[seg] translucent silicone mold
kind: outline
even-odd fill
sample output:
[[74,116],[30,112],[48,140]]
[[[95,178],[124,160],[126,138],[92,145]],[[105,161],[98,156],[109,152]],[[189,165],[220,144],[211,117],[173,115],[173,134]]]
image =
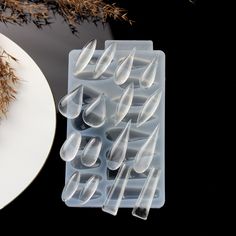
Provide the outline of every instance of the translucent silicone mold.
[[[103,207],[103,210],[115,215],[120,207],[134,208],[133,214],[139,216],[139,210],[144,208],[145,214],[140,218],[146,218],[150,208],[160,208],[165,202],[164,173],[164,137],[165,129],[164,125],[165,103],[165,57],[164,52],[153,50],[152,41],[106,41],[104,50],[96,50],[96,40],[92,40],[81,50],[74,50],[70,52],[69,57],[68,94],[59,105],[62,114],[68,117],[67,133],[68,138],[64,147],[62,156],[66,163],[66,185],[63,194],[63,199],[68,206],[75,207]],[[72,146],[72,151],[67,151],[68,147]],[[81,140],[78,139],[78,131],[81,135]],[[148,194],[149,200],[144,200]],[[156,170],[160,170],[157,175]],[[79,180],[79,186],[76,185]]]

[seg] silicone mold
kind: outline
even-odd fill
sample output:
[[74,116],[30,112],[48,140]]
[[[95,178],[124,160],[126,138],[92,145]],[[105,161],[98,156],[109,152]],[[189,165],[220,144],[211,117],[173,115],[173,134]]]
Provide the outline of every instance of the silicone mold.
[[[68,118],[67,127],[67,139],[63,147],[64,158],[66,162],[66,184],[64,191],[68,189],[69,193],[63,192],[63,198],[69,207],[103,207],[104,211],[111,210],[115,215],[119,207],[134,208],[133,214],[139,217],[139,211],[143,214],[142,205],[146,210],[143,218],[147,218],[149,208],[159,208],[164,204],[165,198],[164,138],[165,128],[165,55],[162,51],[153,50],[153,45],[151,41],[117,41],[107,40],[105,44],[105,50],[95,50],[97,41],[91,41],[85,50],[72,50],[69,55],[68,95],[63,98],[59,104],[59,109]],[[143,199],[142,195],[147,198],[151,194],[151,199]],[[72,151],[64,150],[68,146]],[[77,187],[75,179],[80,182]],[[128,179],[122,181],[123,176]],[[119,171],[120,167],[124,172]],[[78,142],[80,146],[78,151]]]

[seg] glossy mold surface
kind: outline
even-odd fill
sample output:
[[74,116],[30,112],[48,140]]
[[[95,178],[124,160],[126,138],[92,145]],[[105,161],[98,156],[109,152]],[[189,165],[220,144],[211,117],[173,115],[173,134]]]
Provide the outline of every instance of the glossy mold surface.
[[[77,95],[81,105],[80,94],[82,87],[83,97],[81,111],[77,104],[71,113],[69,109],[70,104],[74,105],[73,93],[67,101],[69,107],[62,106],[62,111],[69,112],[70,117],[67,121],[67,137],[79,132],[81,136],[81,143],[78,151],[69,153],[66,163],[66,184],[71,183],[64,191],[63,198],[66,204],[71,207],[103,207],[104,211],[116,214],[119,207],[134,208],[133,214],[145,219],[150,208],[160,208],[165,202],[165,185],[164,150],[165,116],[165,54],[161,51],[152,50],[152,41],[106,41],[104,50],[94,50],[95,41],[91,41],[84,50],[74,50],[70,52],[69,59],[68,92],[72,91],[80,86]],[[69,181],[72,175],[79,172],[80,177],[77,191],[74,193],[76,186],[74,179]],[[145,214],[140,216],[140,207],[145,210]],[[144,199],[146,195],[150,196],[148,203]],[[74,178],[78,180],[78,173]],[[158,169],[158,178],[155,176]]]

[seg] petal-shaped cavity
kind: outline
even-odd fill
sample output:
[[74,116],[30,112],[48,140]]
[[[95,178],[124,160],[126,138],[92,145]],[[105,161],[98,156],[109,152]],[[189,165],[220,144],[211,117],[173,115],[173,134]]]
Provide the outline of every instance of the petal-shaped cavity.
[[124,194],[124,191],[128,181],[131,169],[131,168],[123,163],[121,166],[113,184],[109,192],[104,204],[102,208],[103,211],[113,215],[116,215],[118,211],[122,198]]
[[85,45],[81,51],[81,52],[76,62],[75,67],[74,75],[76,76],[81,72],[83,71],[86,66],[87,66],[93,55],[96,48],[97,40],[95,39],[93,40],[92,40]]
[[140,194],[134,207],[132,213],[133,216],[146,220],[148,216],[149,212],[153,199],[155,195],[156,189],[161,175],[161,171],[162,170],[153,168],[151,169],[150,170],[148,176],[145,182]]
[[139,127],[145,123],[148,120],[152,117],[159,105],[161,100],[162,92],[159,90],[158,90],[148,98],[144,104],[143,107],[140,112],[137,121],[137,127]]
[[96,65],[94,73],[94,79],[96,79],[100,77],[106,70],[112,61],[115,55],[116,49],[116,43],[112,43],[110,46],[105,49],[103,53],[99,59]]
[[62,193],[62,199],[63,201],[67,201],[70,200],[77,190],[80,182],[80,174],[77,170],[76,172],[72,174],[72,175],[69,179],[65,185],[65,186]]
[[153,159],[155,151],[157,140],[159,132],[159,126],[157,126],[146,141],[137,153],[135,157],[134,168],[134,170],[138,173],[142,173],[148,169]]
[[115,75],[114,80],[117,85],[120,85],[126,82],[126,81],[129,77],[132,69],[133,61],[136,50],[135,47],[128,56],[120,63],[115,72]]
[[80,147],[81,141],[81,136],[80,132],[75,132],[77,133],[71,133],[62,146],[60,150],[60,154],[61,158],[65,161],[70,161],[74,159]]
[[103,94],[102,94],[90,104],[86,107],[82,115],[84,122],[88,125],[92,127],[96,127],[96,128],[101,126],[105,123],[106,117],[106,107],[105,98]]
[[124,160],[125,158],[128,144],[131,121],[129,121],[122,132],[120,134],[115,141],[112,146],[108,154],[108,156],[107,165],[109,169],[114,170],[118,169]]
[[96,176],[92,176],[85,184],[80,194],[78,199],[80,203],[79,204],[79,205],[83,205],[87,203],[92,197],[96,191],[100,181],[98,177]]
[[147,67],[143,73],[140,79],[140,85],[144,88],[150,88],[154,82],[155,80],[158,64],[158,59],[156,56]]
[[83,100],[83,86],[81,85],[75,89],[61,99],[58,104],[58,109],[60,113],[64,116],[69,119],[73,119],[79,116],[79,115],[81,111]]
[[115,116],[115,125],[119,124],[124,117],[125,117],[129,110],[131,106],[133,98],[134,92],[134,86],[132,82],[124,91],[120,99],[120,101],[118,105],[117,106]]
[[94,137],[95,138],[91,138],[84,148],[82,153],[81,156],[81,162],[84,166],[89,167],[93,166],[96,162],[99,156],[101,150],[102,144],[102,142],[100,138]]

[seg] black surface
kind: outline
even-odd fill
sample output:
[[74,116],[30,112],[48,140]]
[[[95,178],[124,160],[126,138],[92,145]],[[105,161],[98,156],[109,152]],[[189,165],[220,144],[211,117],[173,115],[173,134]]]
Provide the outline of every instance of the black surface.
[[111,26],[115,39],[143,39],[153,40],[155,49],[162,49],[166,54],[166,204],[159,210],[151,210],[147,222],[132,217],[130,209],[120,209],[116,217],[111,216],[98,209],[74,209],[66,207],[59,197],[64,184],[64,164],[59,157],[59,150],[65,138],[66,126],[66,120],[58,114],[57,119],[57,129],[55,141],[50,155],[43,169],[31,185],[13,202],[0,212],[0,218],[7,220],[17,219],[22,217],[31,218],[43,213],[45,217],[39,223],[46,223],[46,216],[55,219],[58,223],[49,222],[56,228],[62,228],[71,227],[72,232],[79,233],[80,227],[84,227],[89,222],[97,226],[87,228],[91,231],[105,232],[107,223],[116,231],[121,233],[128,229],[133,230],[141,228],[149,230],[148,226],[155,230],[156,234],[170,231],[190,235],[194,232],[209,233],[215,229],[214,222],[217,217],[219,203],[217,182],[214,175],[218,172],[216,158],[213,154],[214,147],[209,142],[214,127],[209,112],[215,108],[213,97],[209,96],[210,86],[216,77],[212,78],[210,62],[214,56],[214,42],[218,32],[219,21],[218,14],[214,9],[214,4],[204,1],[197,1],[193,4],[186,0],[177,1],[161,0],[155,1],[156,7],[152,6],[152,1],[123,1],[119,3],[128,9],[130,17],[136,21],[132,27],[122,23],[112,22]]

